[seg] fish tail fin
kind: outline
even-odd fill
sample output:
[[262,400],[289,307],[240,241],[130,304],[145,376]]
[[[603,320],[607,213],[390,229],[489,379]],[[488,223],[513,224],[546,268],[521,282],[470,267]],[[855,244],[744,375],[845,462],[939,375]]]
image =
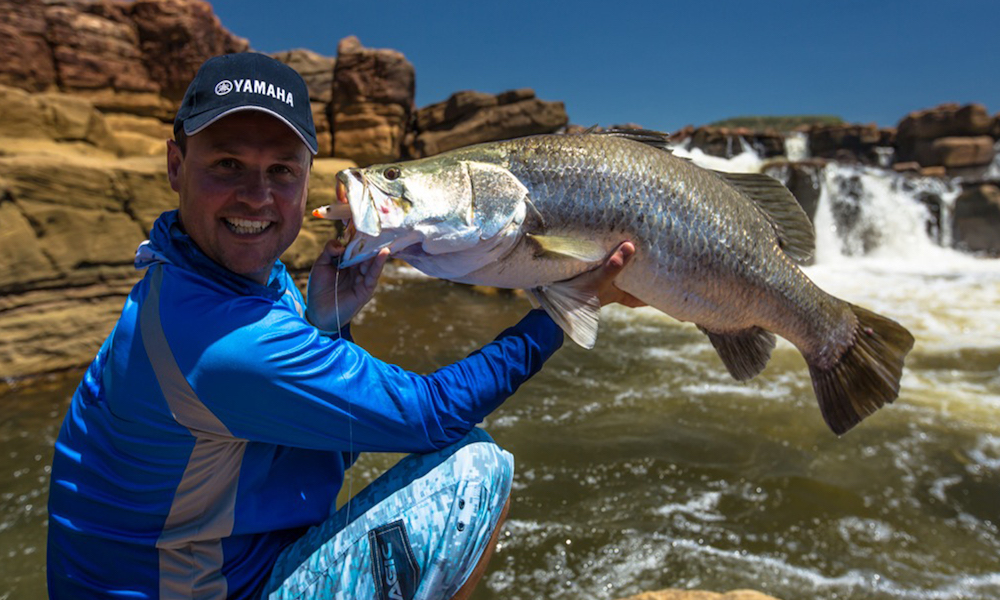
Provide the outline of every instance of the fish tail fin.
[[713,332],[699,326],[702,331],[706,334],[722,360],[730,374],[738,381],[745,381],[753,378],[763,370],[768,362],[776,343],[775,334],[756,326],[741,331],[722,333]]
[[858,320],[854,342],[831,368],[825,369],[809,364],[814,389],[825,421],[834,433],[842,435],[885,404],[893,402],[898,396],[904,358],[913,346],[914,338],[908,330],[892,320],[857,306],[849,305]]

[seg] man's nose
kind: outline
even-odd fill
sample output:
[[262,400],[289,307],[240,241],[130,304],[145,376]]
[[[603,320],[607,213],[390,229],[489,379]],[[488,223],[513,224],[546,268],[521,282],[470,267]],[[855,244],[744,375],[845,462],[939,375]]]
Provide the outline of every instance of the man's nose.
[[248,172],[244,180],[240,190],[240,199],[249,204],[253,204],[257,205],[266,204],[272,201],[273,197],[266,173],[262,172]]

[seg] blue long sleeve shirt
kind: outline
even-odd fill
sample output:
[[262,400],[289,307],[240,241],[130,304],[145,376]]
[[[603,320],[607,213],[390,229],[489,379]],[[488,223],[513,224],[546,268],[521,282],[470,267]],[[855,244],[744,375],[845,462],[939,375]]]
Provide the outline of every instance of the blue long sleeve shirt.
[[279,552],[309,527],[328,518],[347,469],[360,451],[427,452],[457,441],[531,377],[563,342],[561,330],[538,310],[466,359],[421,376],[376,359],[345,336],[324,336],[304,319],[303,298],[279,260],[265,286],[234,274],[206,258],[178,225],[176,212],[161,215],[136,259],[148,272],[130,293],[117,324],[85,374],[73,398],[56,443],[49,497],[48,579],[51,598],[252,598],[263,584]]

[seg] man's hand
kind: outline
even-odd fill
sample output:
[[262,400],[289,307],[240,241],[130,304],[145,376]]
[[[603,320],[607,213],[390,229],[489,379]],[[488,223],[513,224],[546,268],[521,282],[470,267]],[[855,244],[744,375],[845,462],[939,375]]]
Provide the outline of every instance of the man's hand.
[[312,267],[307,288],[307,301],[306,318],[314,326],[325,331],[334,331],[348,323],[372,297],[389,254],[389,249],[384,249],[376,256],[369,260],[338,271],[339,260],[346,249],[335,240],[330,240]]
[[577,282],[581,284],[581,289],[589,290],[599,299],[601,306],[613,303],[619,303],[629,307],[637,307],[646,306],[646,304],[634,296],[623,291],[613,284],[614,280],[631,260],[636,251],[634,244],[630,240],[620,244],[609,256],[602,265],[577,276]]

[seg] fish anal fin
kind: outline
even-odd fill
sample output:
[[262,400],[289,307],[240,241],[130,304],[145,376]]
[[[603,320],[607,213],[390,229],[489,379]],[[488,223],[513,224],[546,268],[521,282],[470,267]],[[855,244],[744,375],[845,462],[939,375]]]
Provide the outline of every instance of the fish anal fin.
[[586,349],[592,349],[596,343],[599,322],[600,304],[598,298],[582,291],[569,280],[531,289],[530,293],[540,305],[574,342]]
[[914,339],[908,330],[892,320],[862,308],[850,305],[858,321],[854,343],[844,353],[833,367],[825,369],[809,364],[813,385],[824,419],[832,431],[838,435],[842,435],[887,403],[892,403],[898,396],[904,358],[914,344]]
[[808,263],[812,259],[816,243],[813,225],[799,203],[788,189],[779,181],[765,174],[731,173],[715,171],[717,175],[753,201],[754,205],[770,222],[779,240],[779,245],[788,256],[800,264]]
[[598,243],[593,241],[574,237],[556,236],[529,233],[526,237],[536,245],[540,254],[549,254],[574,259],[585,262],[595,262],[603,260],[608,255],[608,250]]
[[730,374],[738,381],[746,381],[753,378],[764,369],[776,344],[776,339],[773,333],[758,327],[752,327],[740,331],[720,333],[710,331],[700,326],[698,327],[707,335]]

